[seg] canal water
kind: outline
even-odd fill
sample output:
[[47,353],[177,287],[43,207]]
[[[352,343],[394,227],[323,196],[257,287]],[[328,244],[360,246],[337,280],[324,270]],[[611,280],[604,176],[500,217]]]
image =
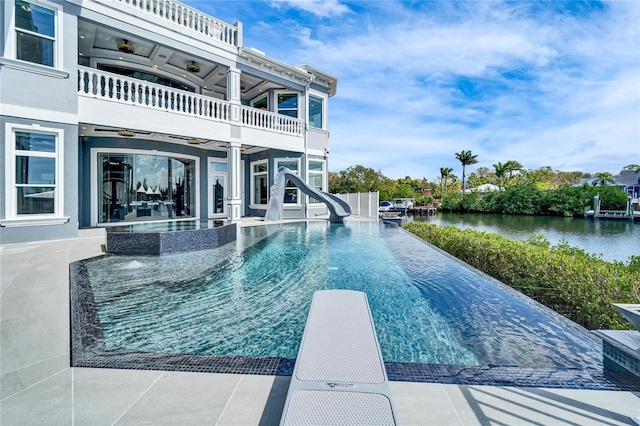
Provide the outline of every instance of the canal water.
[[595,254],[608,261],[617,261],[628,263],[630,256],[635,255],[640,256],[640,223],[620,220],[587,220],[579,218],[476,214],[439,213],[434,216],[409,216],[407,220],[418,222],[427,222],[442,226],[454,226],[460,228],[466,228],[500,234],[505,237],[515,240],[525,240],[533,234],[544,234],[549,242],[553,245],[557,244],[564,238],[570,245],[579,247],[589,253]]

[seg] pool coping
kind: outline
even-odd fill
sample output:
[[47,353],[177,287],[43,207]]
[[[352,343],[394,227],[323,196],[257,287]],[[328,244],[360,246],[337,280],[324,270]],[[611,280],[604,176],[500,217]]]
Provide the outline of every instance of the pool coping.
[[[71,367],[84,367],[218,373],[287,376],[292,376],[295,358],[236,356],[226,355],[199,355],[110,351],[106,348],[86,268],[86,264],[112,255],[105,254],[69,264],[70,318],[70,357]],[[388,377],[390,381],[397,381],[468,385],[481,385],[627,391],[640,391],[640,383],[615,374],[606,373],[601,369],[545,368],[539,369],[515,367],[420,364],[385,362]],[[524,297],[581,335],[597,342],[601,341],[585,329],[555,312],[432,245],[405,230],[399,229],[414,237],[508,292],[520,298]]]

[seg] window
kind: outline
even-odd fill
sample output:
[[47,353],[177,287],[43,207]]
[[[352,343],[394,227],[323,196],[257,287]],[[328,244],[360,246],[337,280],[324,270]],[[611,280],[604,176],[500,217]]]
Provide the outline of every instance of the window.
[[268,97],[265,95],[260,98],[254,99],[256,100],[251,101],[251,106],[254,108],[262,110],[268,110]]
[[[284,204],[299,204],[299,190],[291,180],[287,180],[285,185],[285,189]],[[286,167],[295,173],[299,174],[299,159],[276,159],[276,175],[280,167]]]
[[11,186],[6,195],[6,219],[28,220],[42,218],[56,218],[62,216],[62,177],[61,168],[62,155],[60,143],[63,137],[63,129],[49,129],[33,126],[12,125],[8,124],[6,131],[7,149],[6,180]]
[[286,115],[294,118],[298,118],[298,95],[295,93],[278,93],[277,96],[277,108],[279,114]]
[[225,159],[209,159],[209,196],[210,200],[209,207],[209,215],[226,215],[226,201],[228,189],[227,187],[228,165]]
[[323,99],[315,96],[309,95],[309,126],[322,129],[323,127]]
[[196,160],[160,155],[103,153],[98,155],[99,193],[99,222],[107,222],[161,220],[196,217]]
[[[310,160],[308,164],[308,184],[312,187],[320,191],[324,191],[323,179],[324,177],[324,161]],[[310,197],[309,202],[310,204],[314,204],[321,203],[321,201],[314,198]]]
[[53,68],[56,64],[56,10],[44,7],[34,2],[28,2],[21,0],[15,0],[15,13],[16,59],[48,66]]
[[260,205],[266,205],[268,201],[268,164],[267,160],[263,160],[251,163],[251,204]]

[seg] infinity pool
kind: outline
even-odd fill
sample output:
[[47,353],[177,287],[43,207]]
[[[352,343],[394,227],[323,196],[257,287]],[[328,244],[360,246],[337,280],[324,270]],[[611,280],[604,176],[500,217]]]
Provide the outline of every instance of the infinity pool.
[[87,263],[85,267],[107,351],[125,352],[291,358],[296,356],[313,292],[322,289],[350,289],[366,291],[385,362],[397,363],[536,368],[601,369],[601,348],[583,329],[539,306],[529,299],[484,278],[397,227],[376,222],[349,222],[345,224],[314,222],[246,228],[239,229],[237,241],[214,250],[161,256],[106,256]]

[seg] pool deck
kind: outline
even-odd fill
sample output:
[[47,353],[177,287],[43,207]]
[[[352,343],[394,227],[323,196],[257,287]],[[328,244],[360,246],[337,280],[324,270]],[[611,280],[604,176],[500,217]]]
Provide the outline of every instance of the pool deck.
[[[82,229],[77,239],[0,245],[0,425],[189,425],[207,424],[224,425],[278,425],[289,383],[289,377],[246,375],[79,368],[69,368],[69,263],[102,254],[101,245],[105,243],[105,229]],[[517,425],[580,424],[636,425],[632,418],[640,418],[640,393],[588,390],[445,385],[434,383],[390,382],[399,425]],[[243,220],[243,226],[262,225],[262,221],[253,219]]]

